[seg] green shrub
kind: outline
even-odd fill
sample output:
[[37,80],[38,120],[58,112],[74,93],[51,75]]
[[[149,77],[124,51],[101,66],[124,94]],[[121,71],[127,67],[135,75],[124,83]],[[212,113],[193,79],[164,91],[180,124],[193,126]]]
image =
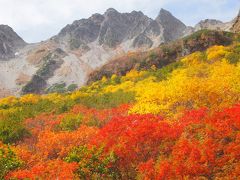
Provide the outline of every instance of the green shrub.
[[22,162],[17,158],[16,154],[12,151],[10,147],[2,146],[4,147],[0,147],[0,179],[4,179],[4,178],[8,172],[14,170],[18,168],[22,165]]
[[187,41],[190,40],[196,40],[200,38],[203,34],[208,34],[212,32],[213,32],[213,31],[205,29],[201,30],[200,30],[188,36],[187,36],[184,38],[182,39]]
[[151,52],[149,56],[150,60],[155,60],[158,56],[155,52]]
[[117,157],[113,154],[115,153],[111,153],[104,155],[103,148],[99,148],[93,147],[94,148],[89,148],[86,146],[79,146],[81,147],[74,148],[65,159],[68,162],[77,162],[78,164],[78,168],[76,172],[76,173],[80,179],[101,179],[105,178],[106,179],[117,179],[119,178],[119,174],[115,164],[116,164],[117,160]]
[[5,143],[13,143],[17,141],[22,139],[24,137],[28,135],[29,135],[29,133],[25,127],[24,127],[22,123],[11,119],[8,119],[4,120],[0,120],[0,141],[4,142]]
[[71,92],[77,89],[78,87],[78,85],[76,84],[72,84],[68,86],[67,89],[68,92]]
[[183,63],[179,61],[177,62],[175,62],[170,64],[150,73],[150,75],[152,75],[158,78],[156,79],[159,80],[159,81],[167,79],[167,78],[171,73],[174,70],[183,66]]
[[54,112],[57,114],[63,113],[71,109],[72,107],[75,103],[74,101],[70,99],[64,100],[64,99],[60,102],[55,103],[51,101],[44,99],[38,101],[38,103],[34,104],[24,104],[24,106],[20,106],[19,103],[16,107],[12,107],[1,112],[0,117],[2,117],[2,119],[0,119],[0,141],[2,141],[5,143],[14,143],[24,138],[25,137],[30,135],[30,134],[24,125],[24,119],[34,117],[43,112],[47,113]]
[[229,63],[233,64],[237,64],[239,62],[240,58],[240,54],[238,53],[234,53],[233,52],[229,53],[226,57],[226,58],[229,62]]
[[10,109],[3,112],[2,113],[1,115],[2,119],[0,119],[0,141],[4,142],[5,143],[13,143],[19,140],[28,135],[29,135],[29,133],[24,126],[22,121],[25,117],[25,113],[22,108],[10,108]]
[[62,93],[66,92],[66,88],[64,87],[66,87],[66,83],[55,83],[57,84],[53,84],[51,87],[47,88],[46,93]]
[[62,129],[60,130],[69,131],[73,131],[75,130],[81,125],[82,121],[83,115],[79,114],[77,115],[73,114],[69,114],[65,116],[62,120],[59,126]]
[[101,109],[117,107],[118,106],[121,104],[125,104],[133,102],[135,99],[135,93],[133,92],[125,92],[121,90],[119,90],[119,91],[102,94],[95,94],[84,97],[83,97],[77,101],[80,103],[88,107],[93,108]]

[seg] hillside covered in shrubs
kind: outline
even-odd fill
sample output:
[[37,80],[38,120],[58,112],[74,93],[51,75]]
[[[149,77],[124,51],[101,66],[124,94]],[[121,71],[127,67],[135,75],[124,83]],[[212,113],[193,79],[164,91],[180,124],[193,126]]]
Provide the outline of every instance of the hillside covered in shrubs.
[[70,179],[196,179],[231,179],[240,177],[240,47],[240,42],[237,34],[228,34],[230,42],[220,45],[212,45],[199,51],[195,51],[185,56],[174,57],[170,62],[160,65],[150,62],[159,62],[157,55],[148,61],[149,68],[134,68],[121,74],[117,73],[109,74],[107,76],[97,77],[98,81],[93,81],[81,89],[66,93],[54,93],[43,95],[28,94],[20,97],[8,97],[0,100],[0,179],[57,179],[61,180]]

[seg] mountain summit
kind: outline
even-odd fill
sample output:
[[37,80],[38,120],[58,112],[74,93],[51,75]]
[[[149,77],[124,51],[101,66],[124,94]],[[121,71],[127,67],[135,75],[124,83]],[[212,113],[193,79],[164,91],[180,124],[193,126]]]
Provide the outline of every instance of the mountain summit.
[[15,52],[16,54],[17,50],[25,46],[26,44],[21,37],[20,37],[14,32],[12,28],[6,25],[0,25],[0,59],[7,59],[15,57]]
[[95,14],[89,18],[76,21],[72,24],[67,26],[61,30],[57,37],[58,40],[67,41],[68,45],[71,49],[78,48],[88,49],[88,43],[96,42],[97,45],[104,45],[111,48],[115,48],[122,43],[128,41],[132,41],[127,44],[131,45],[126,49],[128,49],[132,47],[137,48],[145,46],[150,47],[156,45],[166,41],[170,41],[178,38],[184,35],[186,27],[181,21],[177,19],[169,12],[163,9],[161,9],[158,17],[154,20],[148,17],[141,12],[133,11],[130,13],[120,13],[116,10],[110,7],[103,15]]
[[187,27],[187,26],[178,19],[173,16],[170,12],[164,9],[161,9],[157,18],[156,19],[157,22],[162,26],[163,30],[163,36],[165,40],[165,41],[169,41],[177,39],[180,37],[184,36],[184,33]]

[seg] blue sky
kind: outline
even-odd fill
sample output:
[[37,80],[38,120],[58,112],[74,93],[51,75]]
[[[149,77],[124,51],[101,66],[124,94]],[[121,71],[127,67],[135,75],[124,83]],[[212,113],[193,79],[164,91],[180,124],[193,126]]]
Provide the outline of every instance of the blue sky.
[[59,32],[61,28],[75,20],[88,17],[95,13],[104,13],[105,10],[112,7],[121,12],[130,12],[133,10],[141,11],[153,19],[157,16],[160,9],[164,8],[168,10],[187,25],[194,25],[201,20],[208,18],[211,19],[218,19],[224,21],[229,21],[236,16],[240,8],[240,0],[0,0],[0,24],[7,24],[13,28],[26,42],[36,42],[47,39]]

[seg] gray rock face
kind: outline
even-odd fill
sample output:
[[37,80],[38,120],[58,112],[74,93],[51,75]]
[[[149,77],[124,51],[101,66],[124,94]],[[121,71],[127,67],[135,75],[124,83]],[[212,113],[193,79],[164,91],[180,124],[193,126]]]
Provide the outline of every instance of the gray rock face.
[[153,35],[154,36],[159,36],[161,34],[161,30],[163,29],[161,25],[156,21],[152,21],[147,28],[146,28],[144,33],[149,36]]
[[195,31],[201,30],[204,29],[208,29],[217,30],[217,29],[221,30],[221,29],[224,25],[225,24],[221,21],[213,19],[205,19],[207,20],[203,20],[198,23],[195,27]]
[[99,46],[106,46],[112,48],[114,48],[123,42],[128,40],[132,40],[132,47],[136,48],[145,46],[150,48],[153,44],[153,41],[159,41],[159,45],[163,39],[165,41],[170,41],[178,38],[184,35],[186,27],[181,21],[177,19],[169,12],[165,10],[161,10],[158,17],[154,20],[146,16],[141,12],[134,11],[130,13],[120,13],[114,9],[110,7],[103,15],[97,14],[94,15],[88,19],[84,19],[76,21],[62,29],[60,33],[58,34],[57,39],[64,40],[69,42],[69,46],[75,48],[87,47],[87,44],[96,41]]
[[63,42],[67,42],[69,46],[72,50],[80,48],[81,49],[85,51],[85,50],[89,50],[89,47],[86,45],[96,40],[98,38],[99,30],[100,32],[101,23],[103,22],[104,18],[102,15],[98,14],[94,14],[88,19],[83,19],[75,21],[71,25],[67,25],[66,27],[61,30],[57,37],[57,40],[62,40]]
[[99,44],[102,45],[102,44],[107,45],[110,47],[114,47],[119,44],[125,40],[130,39],[137,36],[145,30],[145,29],[149,24],[151,20],[151,19],[146,16],[141,12],[138,12],[134,11],[130,13],[120,13],[115,10],[109,8],[105,14],[104,13],[105,19],[102,25],[99,35]]
[[240,14],[235,20],[231,28],[231,31],[236,33],[240,32]]
[[13,30],[12,28],[6,25],[0,25],[0,60],[6,60],[15,57],[15,53],[16,53],[18,49],[24,47],[26,44]]
[[237,16],[240,17],[240,9]]
[[148,48],[152,46],[153,44],[152,40],[145,35],[143,34],[141,34],[135,38],[133,42],[133,47],[146,47]]
[[232,22],[232,26],[230,30],[233,32],[238,33],[236,32],[240,32],[240,9],[237,16]]
[[102,21],[104,20],[104,17],[102,15],[98,14],[94,14],[94,15],[89,18],[90,19],[83,19],[76,21],[72,22],[74,23],[70,25],[68,25],[64,28],[63,28],[59,34],[59,37],[66,37],[77,39],[81,41],[83,43],[88,43],[94,41],[98,36]]
[[163,9],[161,9],[157,18],[156,19],[157,22],[162,25],[163,29],[163,36],[166,42],[167,41],[171,41],[183,36],[186,29],[187,28],[185,24],[184,24],[179,20],[176,18],[169,12]]

